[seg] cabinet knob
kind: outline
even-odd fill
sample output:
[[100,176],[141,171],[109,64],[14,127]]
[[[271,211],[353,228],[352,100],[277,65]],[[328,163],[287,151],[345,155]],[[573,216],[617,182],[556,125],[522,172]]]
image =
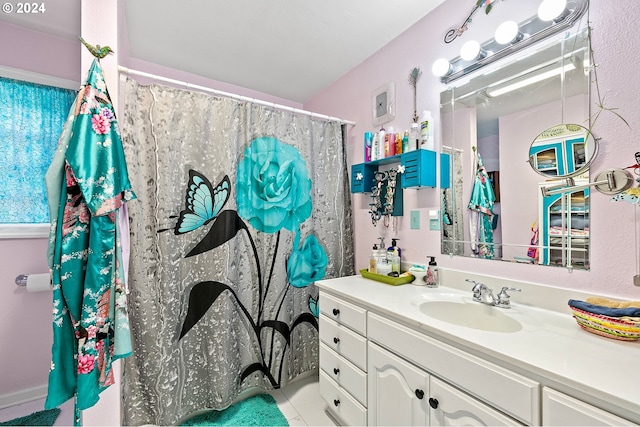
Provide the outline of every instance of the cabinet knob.
[[338,337],[334,337],[333,340],[334,343],[337,344],[339,343],[340,339]]
[[338,407],[340,403],[340,400],[336,399],[335,398],[333,402],[336,407]]
[[333,371],[335,375],[338,375],[340,371],[340,369],[336,368],[334,368]]
[[424,391],[420,389],[416,389],[415,392],[416,397],[419,399],[423,399],[424,395]]
[[338,316],[340,314],[340,310],[336,308],[335,307],[332,311],[332,312],[334,316]]
[[429,398],[429,404],[433,409],[437,409],[437,408],[439,404],[438,400],[434,398]]

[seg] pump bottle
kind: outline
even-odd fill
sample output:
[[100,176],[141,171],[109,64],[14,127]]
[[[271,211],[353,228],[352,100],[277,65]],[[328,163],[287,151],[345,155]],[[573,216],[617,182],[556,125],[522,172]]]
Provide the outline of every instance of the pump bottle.
[[427,271],[425,278],[425,282],[427,287],[435,288],[439,286],[439,276],[438,267],[434,256],[429,256],[430,260],[428,264]]

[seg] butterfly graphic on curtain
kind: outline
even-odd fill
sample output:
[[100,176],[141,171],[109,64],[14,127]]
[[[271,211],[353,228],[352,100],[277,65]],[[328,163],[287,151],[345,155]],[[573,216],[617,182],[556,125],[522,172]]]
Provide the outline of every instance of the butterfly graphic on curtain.
[[216,218],[228,200],[230,195],[230,181],[228,175],[225,175],[218,185],[214,188],[209,180],[202,174],[192,169],[189,172],[189,179],[186,191],[185,200],[185,209],[181,211],[174,232],[177,235],[193,231],[207,224]]

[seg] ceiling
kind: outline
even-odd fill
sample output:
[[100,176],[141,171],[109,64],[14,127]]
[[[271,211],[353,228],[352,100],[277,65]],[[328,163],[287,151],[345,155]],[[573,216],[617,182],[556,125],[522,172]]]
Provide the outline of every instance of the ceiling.
[[[124,0],[131,57],[269,94],[303,104],[384,46],[445,0],[322,0],[181,0]],[[43,32],[74,40],[80,35],[80,0],[57,0],[46,3],[47,11],[39,15],[0,14],[0,19]]]

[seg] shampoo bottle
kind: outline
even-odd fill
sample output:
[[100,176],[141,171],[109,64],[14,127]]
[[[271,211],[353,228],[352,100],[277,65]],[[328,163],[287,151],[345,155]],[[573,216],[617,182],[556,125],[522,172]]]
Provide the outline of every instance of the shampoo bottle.
[[434,150],[433,125],[433,121],[432,117],[431,112],[425,110],[421,119],[420,126],[420,149]]
[[379,137],[378,133],[374,133],[372,139],[371,157],[371,161],[378,160],[379,158]]
[[410,142],[409,132],[410,131],[406,130],[402,138],[402,149],[401,153],[405,153],[409,151],[409,140]]
[[396,272],[400,273],[401,263],[401,252],[400,248],[396,245],[397,238],[392,238],[392,244],[387,250],[387,258],[392,266],[392,271],[396,271]]
[[396,135],[395,131],[393,127],[389,127],[388,131],[386,135],[385,144],[385,157],[390,157],[395,155],[396,154],[395,150],[396,146]]
[[438,287],[439,283],[438,267],[434,256],[430,256],[430,260],[428,264],[427,272],[425,278],[426,285],[433,288]]
[[418,123],[412,123],[411,125],[411,129],[409,135],[409,142],[407,152],[415,150],[420,147],[419,146],[420,140],[420,124]]
[[371,132],[365,132],[364,135],[364,161],[367,162],[372,161],[371,154],[373,137],[373,133]]
[[379,147],[378,159],[384,159],[385,157],[385,145],[386,135],[386,131],[383,126],[378,133],[378,149]]

